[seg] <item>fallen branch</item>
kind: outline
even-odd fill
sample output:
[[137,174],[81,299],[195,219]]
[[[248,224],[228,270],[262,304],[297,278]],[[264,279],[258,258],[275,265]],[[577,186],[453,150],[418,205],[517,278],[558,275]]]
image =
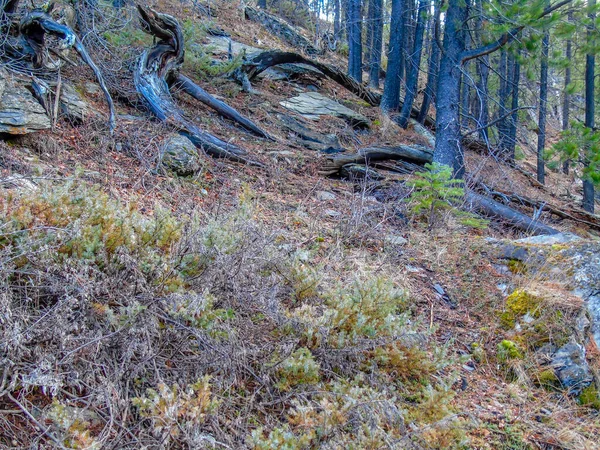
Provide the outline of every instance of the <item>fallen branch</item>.
[[338,174],[342,167],[347,164],[354,164],[358,163],[367,164],[374,161],[393,160],[401,160],[420,165],[431,162],[433,157],[433,150],[426,147],[414,145],[413,146],[405,145],[390,147],[383,146],[379,147],[375,146],[364,148],[353,154],[341,154],[328,157],[323,164],[320,171],[321,174],[330,176]]
[[232,107],[212,96],[186,76],[179,74],[172,87],[179,88],[192,97],[213,109],[222,116],[230,119],[244,127],[247,130],[252,132],[258,136],[273,140],[271,136],[260,128],[253,122],[249,119],[243,116]]
[[343,71],[334,66],[322,63],[305,57],[299,54],[291,52],[285,52],[277,50],[273,50],[263,52],[253,56],[244,62],[241,70],[250,82],[264,71],[275,66],[285,64],[305,64],[315,68],[329,78],[356,95],[368,103],[372,106],[378,106],[381,99],[380,95],[370,90],[363,85],[357,82]]
[[559,231],[540,222],[532,219],[521,213],[488,197],[483,196],[472,191],[467,191],[465,195],[465,199],[469,208],[483,215],[495,220],[499,220],[507,222],[513,227],[522,231],[536,235],[550,235],[559,233]]

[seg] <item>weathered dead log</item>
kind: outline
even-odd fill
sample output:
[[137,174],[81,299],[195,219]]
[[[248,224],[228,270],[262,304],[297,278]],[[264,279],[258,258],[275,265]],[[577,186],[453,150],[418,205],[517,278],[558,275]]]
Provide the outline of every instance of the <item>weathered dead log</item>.
[[380,95],[370,90],[363,85],[357,82],[343,71],[334,66],[313,60],[296,53],[276,50],[263,52],[251,57],[243,63],[242,72],[246,75],[248,80],[252,80],[260,74],[271,67],[284,64],[304,64],[316,68],[326,76],[362,99],[372,106],[378,106],[381,99]]
[[311,55],[315,55],[321,53],[318,49],[313,46],[308,39],[303,36],[293,27],[280,18],[267,13],[264,11],[248,6],[245,9],[245,17],[250,20],[259,23],[271,33],[280,38],[290,45],[300,49]]
[[488,197],[476,193],[472,191],[467,191],[465,195],[465,199],[469,208],[485,216],[498,221],[503,221],[515,228],[530,234],[539,235],[550,235],[559,233],[559,231],[527,216],[511,208]]
[[172,86],[180,89],[197,100],[208,106],[217,112],[222,116],[230,119],[244,127],[247,130],[261,137],[273,140],[271,136],[260,128],[253,122],[249,119],[243,116],[232,107],[212,96],[186,76],[179,74]]
[[109,109],[109,125],[111,132],[115,129],[115,116],[114,103],[108,90],[101,72],[78,37],[68,26],[60,24],[55,21],[47,14],[41,11],[35,10],[24,15],[20,23],[19,30],[24,40],[27,53],[33,58],[33,64],[35,68],[41,68],[46,66],[46,61],[48,50],[46,38],[48,34],[56,36],[60,41],[63,48],[74,48],[82,59],[92,70],[105,96]]
[[383,146],[377,147],[368,147],[360,150],[356,153],[352,154],[340,154],[328,157],[322,165],[320,171],[321,174],[330,176],[338,174],[342,167],[347,164],[354,164],[358,163],[367,164],[374,161],[393,160],[401,160],[421,165],[431,162],[433,157],[433,150],[423,146],[411,145],[401,145],[390,147]]
[[540,211],[545,211],[562,219],[571,221],[585,225],[596,230],[600,230],[600,217],[594,215],[576,208],[562,209],[554,205],[542,201],[538,201],[522,195],[518,195],[501,189],[488,189],[489,195],[505,200],[512,203],[518,204]]
[[255,165],[261,165],[248,159],[244,150],[232,144],[223,141],[202,130],[184,116],[183,112],[175,103],[169,89],[168,80],[172,82],[178,79],[179,71],[184,59],[184,40],[182,28],[176,19],[169,15],[159,13],[151,9],[138,5],[143,30],[157,39],[156,44],[151,48],[144,51],[134,72],[134,81],[137,91],[143,98],[154,115],[160,120],[167,123],[187,136],[199,148],[211,155],[220,158],[227,158],[237,162]]

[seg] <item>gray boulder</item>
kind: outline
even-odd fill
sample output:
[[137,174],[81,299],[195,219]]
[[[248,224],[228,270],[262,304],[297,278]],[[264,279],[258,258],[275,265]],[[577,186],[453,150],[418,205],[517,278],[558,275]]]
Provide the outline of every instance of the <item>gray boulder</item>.
[[161,149],[162,165],[167,169],[181,176],[187,176],[192,175],[200,170],[202,166],[202,161],[195,146],[187,137],[180,135],[173,135],[164,142]]
[[571,342],[560,348],[552,357],[552,363],[556,376],[564,387],[568,389],[572,394],[577,395],[586,387],[590,385],[593,380],[593,377],[585,356],[585,351],[583,347],[577,343]]

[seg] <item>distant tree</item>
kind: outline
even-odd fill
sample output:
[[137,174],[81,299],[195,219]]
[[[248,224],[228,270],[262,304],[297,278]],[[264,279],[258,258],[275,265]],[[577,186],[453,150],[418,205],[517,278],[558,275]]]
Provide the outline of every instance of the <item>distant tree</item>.
[[378,88],[380,83],[380,77],[383,36],[383,0],[370,0],[373,10],[371,21],[367,26],[371,29],[372,41],[370,53],[369,68],[369,85],[374,88]]
[[542,51],[540,67],[539,111],[538,122],[537,159],[537,178],[540,183],[545,184],[545,163],[544,156],[546,137],[547,105],[548,91],[548,64],[549,42],[549,31],[545,30],[542,41]]
[[348,67],[348,74],[357,81],[362,83],[362,25],[361,0],[348,0],[348,44],[349,48]]
[[408,124],[414,101],[417,93],[422,51],[425,26],[426,21],[428,0],[419,0],[418,14],[415,32],[414,47],[409,59],[410,65],[409,70],[407,70],[406,93],[400,115],[398,119],[398,123],[401,127],[406,128]]
[[403,23],[403,0],[392,0],[390,34],[387,57],[388,62],[386,75],[381,103],[381,109],[386,112],[398,109],[399,103],[400,87],[401,83],[402,61]]
[[[593,130],[595,122],[595,49],[591,48],[586,55],[585,82],[585,127],[589,130]],[[593,213],[595,208],[594,185],[590,176],[583,177],[583,208],[587,211]],[[596,6],[596,0],[588,0],[589,10],[589,22],[587,35],[589,43],[593,42],[596,16],[595,10]],[[590,155],[589,149],[584,162],[588,170],[591,166],[590,161],[595,155]]]

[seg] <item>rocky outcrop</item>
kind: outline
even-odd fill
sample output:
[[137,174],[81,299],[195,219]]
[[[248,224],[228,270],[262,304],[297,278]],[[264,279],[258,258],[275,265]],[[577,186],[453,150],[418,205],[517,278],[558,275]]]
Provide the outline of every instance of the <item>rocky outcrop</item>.
[[9,76],[3,68],[0,72],[0,133],[14,135],[22,135],[51,128],[51,122],[45,110],[39,102],[25,86],[25,85]]
[[307,92],[279,103],[284,107],[300,114],[309,119],[318,120],[321,115],[329,115],[343,119],[355,128],[367,128],[371,125],[368,118],[337,102],[316,92]]

